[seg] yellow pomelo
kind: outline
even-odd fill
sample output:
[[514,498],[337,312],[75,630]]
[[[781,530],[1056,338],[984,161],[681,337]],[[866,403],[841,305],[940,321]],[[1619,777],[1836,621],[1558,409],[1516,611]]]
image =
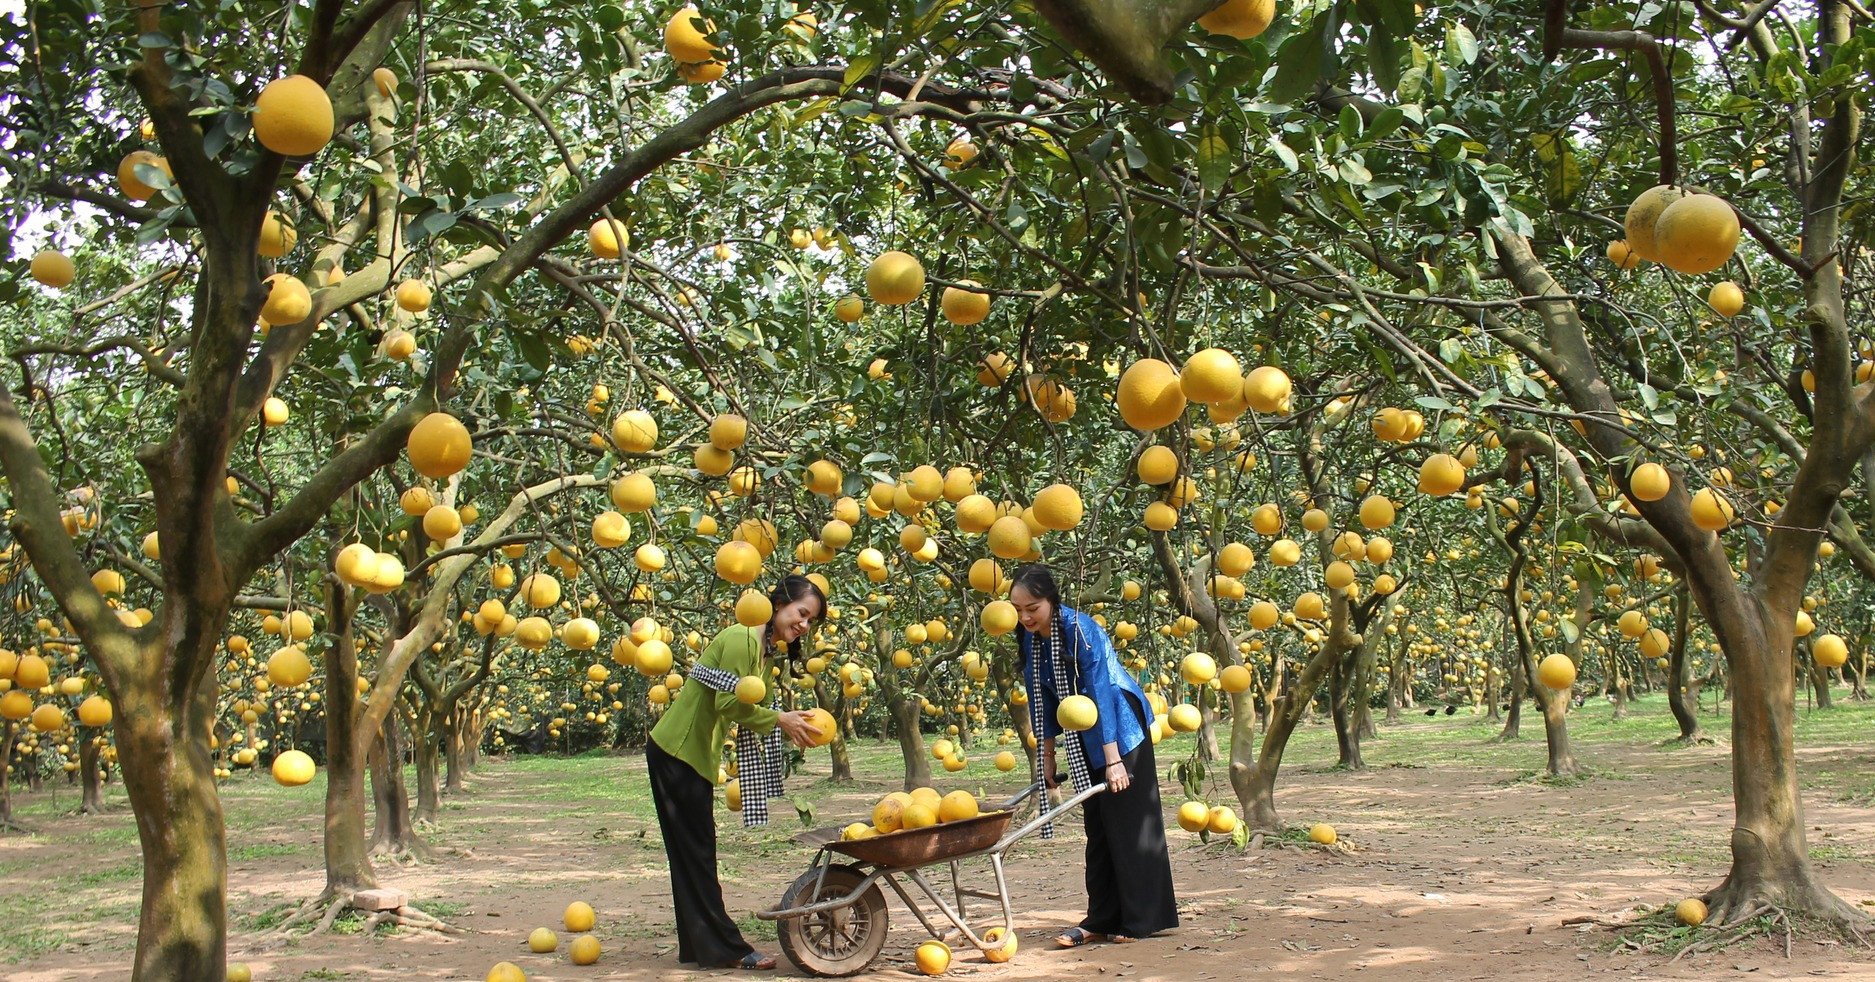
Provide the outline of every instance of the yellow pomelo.
[[682,65],[706,62],[714,59],[717,49],[709,42],[707,35],[715,32],[714,24],[703,19],[695,6],[686,6],[675,13],[666,24],[664,32],[665,49],[674,60]]
[[[1659,185],[1644,191],[1632,201],[1624,217],[1627,250],[1634,256],[1651,261],[1660,261],[1655,239],[1656,225],[1663,211],[1683,196],[1683,192],[1669,185]],[[1631,263],[1623,268],[1632,267]]]
[[598,939],[592,935],[588,934],[575,939],[569,946],[568,958],[572,964],[582,966],[594,964],[598,961],[601,955],[601,945]]
[[120,189],[125,196],[134,201],[147,201],[156,194],[156,189],[136,173],[138,166],[148,166],[173,179],[173,172],[166,158],[147,150],[136,150],[125,156],[119,163],[116,174]]
[[424,417],[411,429],[407,442],[407,454],[413,466],[420,474],[435,479],[446,478],[462,470],[470,461],[473,448],[471,435],[463,424],[449,413],[435,412]]
[[1693,520],[1698,527],[1710,531],[1720,531],[1730,525],[1735,516],[1735,509],[1726,497],[1716,489],[1709,487],[1698,490],[1692,497],[1691,508]]
[[632,453],[647,453],[655,448],[659,433],[658,423],[649,413],[641,409],[631,409],[623,412],[612,421],[610,434],[612,441],[620,450]]
[[941,975],[948,969],[952,956],[951,950],[943,941],[929,940],[919,944],[915,952],[915,963],[920,973],[929,976]]
[[567,906],[563,913],[563,924],[569,932],[581,933],[592,930],[596,922],[596,912],[590,904],[582,901],[575,901]]
[[1177,374],[1168,363],[1155,359],[1143,359],[1129,366],[1121,376],[1116,400],[1123,420],[1132,428],[1143,431],[1157,430],[1177,420],[1186,408],[1187,402]]
[[1657,501],[1665,497],[1671,487],[1671,478],[1665,467],[1657,463],[1649,462],[1637,466],[1630,476],[1630,488],[1636,500],[1648,502]]
[[1537,677],[1539,682],[1549,688],[1556,690],[1566,690],[1572,687],[1577,675],[1577,669],[1573,661],[1566,654],[1556,653],[1544,658],[1538,666]]
[[1210,807],[1200,801],[1191,800],[1183,803],[1177,812],[1177,821],[1180,827],[1186,831],[1195,833],[1205,830],[1209,823],[1210,815]]
[[732,540],[719,547],[715,556],[715,570],[721,578],[738,585],[749,585],[759,576],[763,561],[762,553],[756,546],[742,540]]
[[333,105],[324,88],[309,76],[292,75],[268,83],[258,96],[252,119],[253,130],[260,143],[268,149],[283,156],[307,156],[318,153],[332,138],[335,122]]
[[1741,227],[1736,213],[1727,201],[1711,194],[1690,194],[1668,205],[1661,213],[1655,227],[1655,245],[1659,252],[1659,261],[1675,271],[1691,275],[1703,274],[1719,268],[1731,258],[1739,240]]
[[422,526],[427,537],[436,542],[444,542],[461,533],[463,526],[459,512],[451,506],[438,504],[427,510],[422,520]]
[[1032,507],[1037,523],[1046,529],[1060,531],[1071,530],[1079,524],[1083,516],[1083,503],[1077,490],[1065,484],[1054,484],[1044,489],[1036,495]]
[[1181,391],[1189,401],[1209,404],[1236,398],[1241,395],[1243,382],[1241,365],[1236,357],[1228,351],[1213,347],[1196,352],[1188,358],[1179,375]]
[[558,947],[559,941],[557,935],[550,928],[542,927],[536,929],[529,934],[528,943],[530,951],[537,953],[546,953],[554,951]]
[[977,817],[980,813],[980,806],[976,798],[968,790],[957,790],[945,795],[941,801],[938,810],[939,823],[948,823]]
[[[1846,643],[1843,638],[1835,634],[1825,634],[1813,641],[1812,654],[1817,664],[1825,668],[1841,668],[1848,659],[1848,651]],[[81,719],[83,714],[81,706]]]
[[1178,476],[1179,462],[1176,454],[1171,448],[1161,445],[1153,445],[1142,451],[1137,464],[1137,471],[1142,483],[1153,485],[1162,485],[1170,482]]
[[1092,728],[1098,722],[1098,708],[1091,698],[1083,695],[1074,695],[1061,700],[1057,710],[1057,721],[1064,729],[1077,732]]
[[527,982],[527,975],[521,968],[510,962],[502,961],[493,966],[485,976],[485,982]]
[[267,277],[262,286],[268,290],[259,315],[268,323],[275,325],[293,325],[305,320],[312,312],[312,302],[309,289],[299,280],[285,273],[276,273]]
[[1254,552],[1244,543],[1233,542],[1227,544],[1218,551],[1216,562],[1217,569],[1225,575],[1233,577],[1242,577],[1254,566]]
[[1220,6],[1198,18],[1198,24],[1209,32],[1243,40],[1257,37],[1267,29],[1273,20],[1276,8],[1275,0],[1227,0]]
[[1457,458],[1449,454],[1439,453],[1429,456],[1422,464],[1419,471],[1418,490],[1434,496],[1445,496],[1460,490],[1464,485],[1466,476],[1464,467]]
[[313,668],[310,660],[302,647],[296,643],[280,649],[270,656],[267,665],[268,678],[273,685],[288,688],[302,684],[310,678]]
[[287,787],[295,787],[305,785],[312,780],[316,772],[316,766],[310,756],[299,750],[289,750],[274,758],[271,767],[271,774],[278,783]]
[[34,280],[45,286],[55,289],[61,289],[70,284],[75,277],[75,266],[69,258],[59,251],[49,249],[40,251],[33,256],[30,265],[30,274]]
[[977,324],[986,318],[990,310],[991,300],[989,294],[973,291],[968,288],[982,285],[973,280],[959,280],[957,286],[946,287],[941,296],[941,310],[946,319],[952,324],[966,326]]
[[925,280],[923,267],[916,258],[905,252],[893,250],[882,254],[869,265],[865,277],[868,292],[876,302],[887,305],[901,305],[911,302],[922,292]]
[[1324,845],[1334,845],[1338,839],[1337,833],[1333,826],[1326,823],[1318,823],[1311,826],[1309,832],[1309,838],[1311,842]]
[[1242,381],[1242,395],[1249,407],[1259,413],[1268,414],[1285,414],[1289,411],[1293,384],[1285,372],[1273,366],[1260,366],[1249,373]]
[[1721,316],[1730,317],[1735,316],[1743,310],[1745,302],[1743,291],[1736,283],[1728,280],[1714,285],[1709,292],[1707,302]]
[[630,244],[629,232],[622,220],[601,218],[593,223],[588,229],[588,246],[594,256],[603,259],[617,259]]
[[1686,898],[1675,905],[1675,918],[1680,924],[1693,927],[1697,927],[1704,923],[1708,914],[1708,906],[1699,898]]

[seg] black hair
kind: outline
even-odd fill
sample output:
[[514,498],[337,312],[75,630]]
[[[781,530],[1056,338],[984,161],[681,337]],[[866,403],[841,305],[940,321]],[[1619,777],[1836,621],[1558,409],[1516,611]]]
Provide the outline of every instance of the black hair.
[[[828,604],[827,598],[816,583],[807,577],[799,574],[789,574],[781,579],[769,592],[768,597],[773,612],[765,628],[764,639],[774,638],[775,619],[785,606],[811,597],[819,603],[819,613],[809,621],[816,622],[826,615]],[[788,644],[787,649],[790,660],[797,663],[804,662],[802,639],[798,638]]]
[[[1019,586],[1032,596],[1049,602],[1051,606],[1051,616],[1055,622],[1055,630],[1060,637],[1065,630],[1065,621],[1062,614],[1062,604],[1057,583],[1048,567],[1041,563],[1031,563],[1018,568],[1010,580],[1010,594]],[[1022,651],[1021,638],[1031,633],[1018,624],[1018,651]],[[1028,646],[1033,649],[1034,643]]]

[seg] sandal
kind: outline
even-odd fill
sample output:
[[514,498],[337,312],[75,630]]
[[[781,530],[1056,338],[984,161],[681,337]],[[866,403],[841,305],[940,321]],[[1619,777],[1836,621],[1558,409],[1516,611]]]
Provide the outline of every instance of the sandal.
[[1079,927],[1072,927],[1063,932],[1054,939],[1056,946],[1062,949],[1077,947],[1081,945],[1106,940],[1106,936],[1095,933],[1089,932]]
[[758,952],[751,951],[740,960],[725,967],[738,970],[755,971],[771,971],[777,968],[777,959],[771,955],[763,955]]

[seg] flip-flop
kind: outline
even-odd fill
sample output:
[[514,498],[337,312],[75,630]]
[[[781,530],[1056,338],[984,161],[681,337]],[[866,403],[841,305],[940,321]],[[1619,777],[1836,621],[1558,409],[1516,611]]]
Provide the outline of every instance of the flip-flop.
[[750,971],[771,971],[776,969],[778,963],[774,955],[763,955],[752,950],[740,960],[725,967],[732,969]]
[[1106,939],[1104,935],[1090,932],[1078,927],[1072,927],[1063,932],[1054,939],[1056,946],[1062,949],[1067,949]]

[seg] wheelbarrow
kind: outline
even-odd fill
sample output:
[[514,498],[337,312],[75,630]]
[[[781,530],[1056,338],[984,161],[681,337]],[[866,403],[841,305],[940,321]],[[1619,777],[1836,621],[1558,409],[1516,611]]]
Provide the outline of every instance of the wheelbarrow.
[[[985,953],[1002,947],[1013,930],[1013,916],[1004,868],[1004,854],[1015,844],[1107,788],[1102,782],[1040,813],[1014,831],[1006,831],[1018,807],[1044,788],[1039,780],[995,809],[970,819],[852,841],[838,840],[839,829],[818,830],[802,837],[802,842],[820,845],[811,866],[788,887],[776,908],[756,913],[759,919],[777,921],[778,946],[792,963],[811,975],[841,977],[863,972],[883,949],[889,928],[887,902],[880,884],[889,885],[934,939],[944,934],[907,886],[916,887],[961,937]],[[986,940],[994,926],[980,934],[970,925],[967,898],[997,901],[1001,909],[1000,934],[995,941]],[[988,858],[995,880],[995,892],[965,886],[961,863],[979,857]],[[948,863],[954,906],[923,872]],[[854,862],[836,862],[836,853]]]

